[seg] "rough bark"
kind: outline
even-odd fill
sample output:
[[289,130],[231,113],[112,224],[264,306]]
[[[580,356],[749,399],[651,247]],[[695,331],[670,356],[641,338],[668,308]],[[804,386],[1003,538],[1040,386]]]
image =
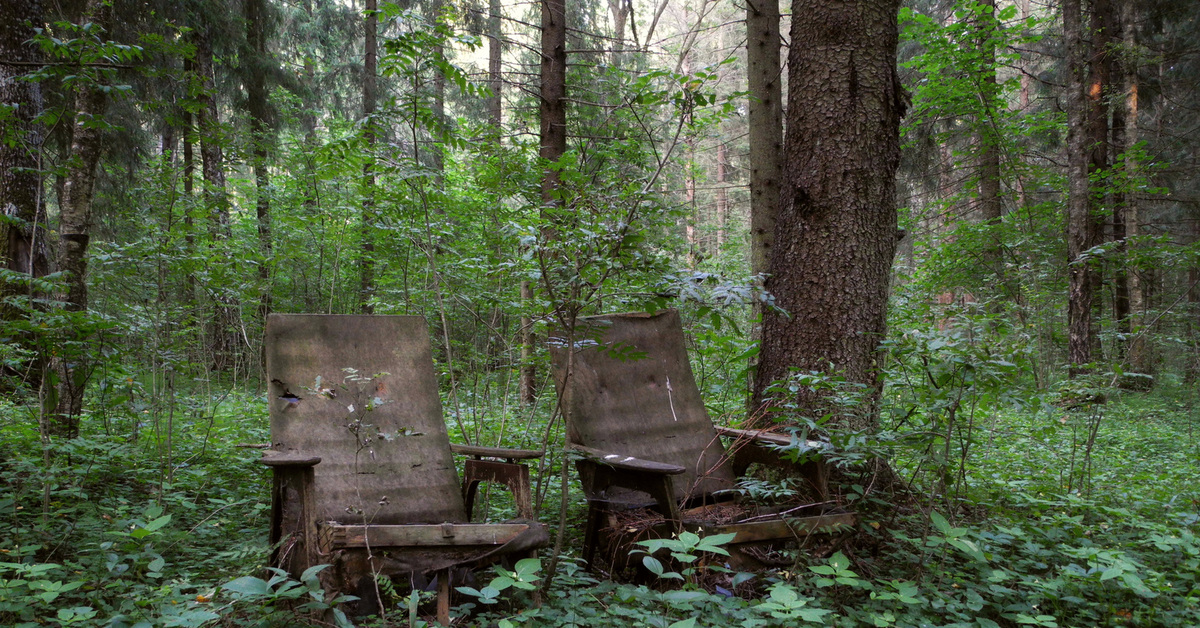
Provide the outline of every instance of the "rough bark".
[[1068,173],[1067,223],[1068,285],[1068,358],[1071,376],[1081,373],[1084,365],[1092,361],[1092,349],[1096,335],[1092,319],[1093,281],[1094,267],[1082,254],[1095,245],[1090,188],[1088,175],[1090,158],[1089,109],[1087,97],[1089,52],[1086,45],[1080,0],[1063,0],[1063,19],[1067,58],[1066,110],[1068,121],[1067,151]]
[[[793,5],[789,74],[788,126],[785,148],[787,164],[767,287],[785,313],[765,312],[761,360],[756,378],[756,397],[760,399],[768,383],[787,377],[790,370],[837,372],[879,394],[878,346],[884,335],[890,270],[898,239],[895,176],[900,159],[899,126],[907,98],[897,75],[896,62],[898,0],[830,3],[820,0],[798,0]],[[873,412],[838,417],[834,420],[846,428],[869,428],[876,422]],[[818,412],[827,409],[821,398],[801,393],[800,403]]]
[[[68,169],[60,205],[58,266],[66,275],[66,293],[62,299],[68,312],[85,312],[88,308],[88,296],[86,279],[87,263],[86,255],[91,233],[92,219],[92,205],[97,166],[102,152],[102,134],[99,126],[108,100],[100,85],[81,85],[75,97],[75,118]],[[74,439],[79,433],[79,422],[89,370],[86,355],[64,355],[55,361],[58,376],[56,406],[50,428],[57,435]],[[85,17],[102,26],[107,24],[107,12],[99,0],[89,0]],[[85,338],[73,329],[69,339],[77,346]]]
[[362,97],[363,101],[364,139],[366,146],[366,155],[363,166],[362,180],[363,196],[361,230],[361,280],[359,296],[359,309],[362,314],[373,313],[372,299],[375,291],[374,266],[375,249],[372,225],[375,221],[375,176],[374,172],[376,133],[374,119],[377,97],[377,29],[378,21],[376,0],[367,0],[364,12],[364,49]]
[[[38,155],[45,134],[35,121],[44,106],[39,83],[17,80],[21,76],[34,69],[41,56],[37,47],[27,43],[35,34],[33,29],[42,27],[42,6],[38,0],[13,0],[0,3],[0,58],[17,62],[25,65],[0,64],[0,105],[14,109],[14,116],[0,130],[0,156],[0,210],[6,219],[0,222],[0,261],[6,269],[35,277],[44,276],[48,270],[45,242],[45,220]],[[0,282],[0,297],[27,291],[27,287]],[[2,317],[9,318],[17,313],[5,311]]]

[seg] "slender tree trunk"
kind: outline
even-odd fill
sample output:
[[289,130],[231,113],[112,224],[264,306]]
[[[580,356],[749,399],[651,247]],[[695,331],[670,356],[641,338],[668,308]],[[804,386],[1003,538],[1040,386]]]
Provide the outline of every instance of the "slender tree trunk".
[[373,227],[375,220],[375,182],[374,165],[375,161],[376,125],[374,119],[377,97],[377,29],[378,21],[376,0],[367,0],[364,15],[364,40],[363,85],[362,91],[364,126],[364,142],[366,146],[366,155],[363,166],[362,182],[363,194],[361,237],[362,258],[361,263],[361,282],[359,296],[359,311],[365,314],[373,313],[372,299],[375,291],[374,264],[375,250],[373,234]]
[[[223,254],[231,236],[230,200],[227,193],[222,151],[224,136],[218,115],[211,35],[206,27],[197,28],[195,68],[202,85],[197,116],[202,172],[204,183],[203,196],[208,213],[210,246]],[[217,281],[212,287],[214,306],[212,322],[211,345],[213,352],[213,368],[219,371],[233,366],[237,344],[236,329],[238,315],[233,299],[226,291],[226,284],[237,272],[231,263],[224,268],[225,272],[216,274]]]
[[[544,161],[550,163],[559,161],[566,152],[567,145],[566,128],[566,25],[565,0],[541,0],[541,10],[540,117],[540,142],[539,157]],[[534,401],[536,393],[536,370],[531,359],[535,350],[532,327],[523,320],[522,330],[523,338],[521,384],[521,397],[528,402]],[[560,176],[556,169],[548,167],[544,170],[541,185],[541,198],[543,210],[560,204],[559,194]],[[528,304],[532,298],[532,286],[522,284],[522,299]],[[554,237],[549,230],[544,237]]]
[[[762,349],[755,390],[759,400],[770,382],[786,378],[791,370],[841,372],[849,381],[863,383],[877,396],[881,383],[878,347],[884,337],[890,270],[899,234],[895,204],[896,174],[900,159],[899,126],[908,99],[896,72],[899,0],[864,0],[830,3],[823,0],[796,0],[793,5],[789,74],[788,131],[786,141],[787,168],[770,263],[772,273],[766,286],[787,315],[765,311]],[[837,424],[853,428],[871,428],[877,419],[872,412],[836,417]],[[821,397],[801,393],[800,403],[820,413],[829,408]]]
[[[195,132],[193,114],[187,110],[183,114],[182,143],[183,192],[185,198],[183,219],[185,252],[187,260],[187,274],[184,289],[184,300],[189,312],[195,312],[196,286],[195,275],[191,268],[195,257],[195,245],[194,220],[192,214],[192,205],[194,198],[195,161],[194,150]],[[194,70],[191,60],[184,60],[184,76],[190,76]]]
[[[770,273],[769,262],[775,235],[775,224],[779,209],[783,162],[782,73],[780,54],[781,45],[779,0],[747,0],[746,19],[747,43],[747,87],[749,94],[748,125],[750,208],[750,272],[757,277]],[[751,339],[762,343],[762,302],[756,298],[753,303]],[[748,365],[750,373],[754,371],[758,358],[752,357]],[[760,395],[756,394],[746,400],[753,406]]]
[[1068,119],[1067,158],[1068,163],[1067,240],[1069,270],[1068,285],[1068,358],[1071,376],[1081,373],[1084,365],[1092,361],[1092,349],[1096,335],[1092,318],[1094,292],[1094,267],[1082,254],[1095,245],[1089,177],[1090,156],[1089,110],[1087,98],[1089,53],[1084,36],[1081,6],[1081,0],[1063,0],[1064,35],[1068,58],[1066,111]]
[[502,61],[503,49],[502,13],[503,9],[500,0],[489,0],[488,36],[488,84],[491,94],[488,100],[488,120],[497,134],[497,143],[501,134],[502,118]]
[[[1088,167],[1089,181],[1094,179],[1109,169],[1110,146],[1109,135],[1109,113],[1108,104],[1111,88],[1109,73],[1110,66],[1113,14],[1112,0],[1091,0],[1091,13],[1086,32],[1090,35],[1091,49],[1088,58],[1087,121],[1090,150]],[[1103,359],[1103,348],[1100,337],[1104,300],[1102,296],[1104,281],[1103,266],[1096,266],[1090,276],[1092,284],[1092,360]],[[1090,247],[1099,246],[1104,240],[1106,221],[1100,207],[1096,206],[1095,190],[1092,196],[1093,204],[1089,211],[1088,238]]]
[[[435,67],[433,71],[433,94],[432,113],[438,127],[430,147],[433,168],[435,173],[434,182],[434,189],[443,190],[445,173],[445,158],[443,144],[437,136],[444,132],[447,124],[445,113],[446,79],[444,72],[439,68]],[[435,0],[430,7],[435,23],[441,20],[443,7],[441,0]],[[438,57],[445,57],[445,48],[440,43],[435,47],[434,55]]]
[[[1114,174],[1123,175],[1114,178],[1119,184],[1112,194],[1112,240],[1116,243],[1119,253],[1112,268],[1113,315],[1118,337],[1118,358],[1127,360],[1131,327],[1129,286],[1128,279],[1126,213],[1130,195],[1122,180],[1128,180],[1129,170],[1125,161],[1128,148],[1128,105],[1115,89],[1110,89],[1109,99],[1112,108],[1111,147]],[[1114,87],[1125,79],[1125,64],[1131,61],[1132,55],[1112,53],[1107,55],[1109,79]],[[1110,35],[1112,42],[1123,41],[1122,20],[1113,15]]]
[[717,156],[717,176],[716,203],[717,222],[716,243],[716,252],[719,253],[724,244],[726,236],[726,226],[729,210],[727,190],[725,186],[727,181],[728,157],[726,143],[722,142],[718,145]]
[[775,230],[775,222],[780,202],[780,185],[782,180],[783,140],[782,100],[780,53],[780,14],[778,0],[747,0],[747,50],[749,105],[748,117],[749,133],[751,261],[751,272],[758,275],[769,272],[768,263]]
[[252,65],[247,81],[247,105],[250,115],[252,139],[252,160],[256,189],[256,212],[259,249],[262,258],[259,268],[261,292],[258,308],[258,317],[264,326],[272,306],[271,274],[272,258],[271,213],[271,193],[269,164],[271,137],[271,127],[266,78],[266,62],[268,54],[266,47],[266,0],[245,0],[244,5],[246,21],[246,40],[249,58],[244,61]]
[[[97,166],[102,150],[102,137],[100,128],[107,101],[105,92],[100,85],[85,85],[79,88],[75,98],[75,120],[70,157],[60,210],[59,233],[59,269],[66,273],[67,291],[63,299],[69,312],[87,312],[88,296],[86,278],[87,261],[86,254],[90,238],[93,193]],[[67,438],[78,437],[85,390],[89,372],[87,355],[77,354],[64,355],[55,361],[58,372],[57,401],[52,432]],[[99,0],[89,0],[84,17],[101,26],[108,25],[108,12]],[[83,345],[84,337],[77,332],[71,334],[72,345]]]
[[[1126,156],[1124,165],[1127,177],[1135,181],[1139,176],[1137,158],[1127,152],[1139,142],[1139,81],[1136,49],[1138,45],[1136,25],[1139,19],[1138,2],[1124,2],[1122,6],[1121,16],[1124,46],[1127,53],[1123,60],[1124,100],[1124,141]],[[1149,373],[1153,370],[1147,347],[1147,343],[1141,327],[1145,318],[1146,304],[1143,279],[1138,266],[1126,266],[1129,296],[1130,340],[1126,356],[1130,369],[1135,372]],[[1126,196],[1122,212],[1127,252],[1132,250],[1140,233],[1139,198],[1135,192]]]
[[996,74],[996,53],[994,37],[998,27],[995,0],[981,0],[986,10],[978,27],[979,46],[989,69],[983,79],[981,87],[986,110],[983,119],[977,120],[977,141],[980,147],[979,162],[978,203],[982,223],[989,228],[987,245],[984,251],[985,263],[997,287],[1006,287],[1000,228],[1002,217],[1000,142],[997,125],[999,112],[991,108],[992,104],[1000,102],[1001,93]]
[[632,8],[630,0],[608,0],[608,5],[613,23],[614,38],[612,56],[612,64],[617,67],[621,67],[624,63],[625,51],[625,34],[627,22]]

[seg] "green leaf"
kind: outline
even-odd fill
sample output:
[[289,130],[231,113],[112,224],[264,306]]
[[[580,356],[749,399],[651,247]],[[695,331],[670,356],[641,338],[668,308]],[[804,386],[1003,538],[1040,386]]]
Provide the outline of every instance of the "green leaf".
[[952,529],[952,527],[946,519],[942,515],[935,511],[931,511],[930,516],[931,521],[941,534],[945,535],[949,535]]
[[228,591],[245,596],[258,596],[271,594],[270,588],[267,582],[263,579],[251,576],[244,576],[224,584],[221,588]]
[[155,519],[146,525],[144,529],[151,532],[159,530],[167,524],[171,519],[171,515],[165,515]]
[[646,568],[657,576],[661,577],[664,571],[664,567],[660,561],[652,556],[647,555],[643,557],[642,562]]
[[686,619],[674,622],[675,623],[670,624],[669,628],[693,628],[696,624],[696,617],[691,617]]

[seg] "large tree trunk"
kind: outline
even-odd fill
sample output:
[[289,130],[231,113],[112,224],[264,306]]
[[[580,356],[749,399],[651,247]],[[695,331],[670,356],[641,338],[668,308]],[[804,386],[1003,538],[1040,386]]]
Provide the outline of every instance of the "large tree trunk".
[[[760,399],[767,384],[787,377],[790,370],[838,372],[878,393],[881,383],[878,348],[885,331],[890,270],[898,238],[895,176],[900,159],[899,126],[907,98],[896,72],[899,0],[829,3],[823,0],[797,0],[793,5],[789,74],[788,126],[785,149],[787,164],[767,287],[786,314],[766,311],[761,356],[756,382],[756,397]],[[871,428],[876,421],[872,412],[834,419],[847,428]],[[824,409],[823,399],[803,394],[800,403],[816,410]]]
[[[86,256],[91,231],[93,194],[97,166],[102,150],[102,136],[100,128],[107,102],[106,95],[99,85],[83,85],[77,92],[75,100],[75,120],[68,171],[63,189],[59,227],[59,270],[66,272],[67,290],[63,300],[68,311],[85,312],[89,308],[86,278],[87,261]],[[55,434],[72,439],[79,435],[79,423],[89,371],[87,356],[73,352],[55,360],[58,373],[57,402],[51,427]],[[106,25],[108,13],[99,0],[89,0],[84,16],[97,24]],[[84,338],[74,331],[70,338],[76,346],[81,345]]]
[[375,291],[374,264],[375,249],[373,233],[375,218],[375,180],[374,167],[375,159],[376,127],[374,119],[377,96],[377,29],[378,21],[376,0],[367,0],[364,12],[364,40],[363,85],[362,91],[364,126],[364,141],[366,145],[366,155],[363,166],[362,182],[363,194],[361,236],[361,280],[359,296],[359,309],[362,314],[373,313],[372,299]]
[[[27,42],[35,35],[34,28],[42,28],[42,7],[38,0],[7,0],[0,4],[0,59],[16,62],[23,65],[0,63],[0,104],[13,109],[14,116],[5,122],[3,130],[16,145],[0,141],[0,209],[5,219],[0,221],[0,261],[5,269],[36,277],[44,276],[48,270],[45,242],[45,221],[38,156],[44,137],[43,131],[35,121],[44,106],[39,83],[17,80],[21,76],[37,69],[35,64],[41,61],[40,49]],[[10,285],[0,281],[0,297],[28,291],[28,286]],[[6,309],[2,315],[5,320],[19,314]]]
[[1092,350],[1096,334],[1092,318],[1092,307],[1095,271],[1091,263],[1081,255],[1096,244],[1090,189],[1089,174],[1090,157],[1089,110],[1087,96],[1089,52],[1084,38],[1081,5],[1081,0],[1063,0],[1064,35],[1067,51],[1067,88],[1066,109],[1068,118],[1067,157],[1068,164],[1067,241],[1069,271],[1068,282],[1068,360],[1072,377],[1082,371],[1084,365],[1092,361]]

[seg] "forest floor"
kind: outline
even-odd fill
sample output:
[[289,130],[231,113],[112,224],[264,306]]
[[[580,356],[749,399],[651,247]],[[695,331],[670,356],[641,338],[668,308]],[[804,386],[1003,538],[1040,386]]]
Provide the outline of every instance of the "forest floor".
[[[566,553],[539,608],[515,582],[541,583],[549,560],[522,563],[504,577],[477,573],[475,587],[455,597],[455,625],[624,627],[765,626],[1193,626],[1200,625],[1200,443],[1195,391],[1163,387],[1151,393],[1117,395],[1104,404],[1068,410],[1052,407],[992,413],[944,447],[894,445],[892,466],[911,490],[883,495],[852,484],[842,490],[859,514],[859,527],[836,543],[793,554],[788,568],[754,574],[731,571],[702,543],[681,535],[670,547],[685,560],[660,562],[634,581],[616,581],[586,570],[578,558],[584,503],[572,478]],[[339,612],[315,612],[314,579],[304,582],[268,575],[269,478],[256,450],[238,444],[267,442],[268,426],[260,397],[232,394],[217,398],[191,397],[171,412],[120,402],[84,422],[97,430],[74,440],[46,445],[37,437],[36,418],[25,407],[0,407],[0,626],[251,626],[347,623]],[[424,622],[433,594],[396,588],[387,615],[356,624],[403,626]],[[541,470],[541,521],[558,521],[557,460]],[[488,515],[495,520],[511,516],[510,505],[493,498]]]

